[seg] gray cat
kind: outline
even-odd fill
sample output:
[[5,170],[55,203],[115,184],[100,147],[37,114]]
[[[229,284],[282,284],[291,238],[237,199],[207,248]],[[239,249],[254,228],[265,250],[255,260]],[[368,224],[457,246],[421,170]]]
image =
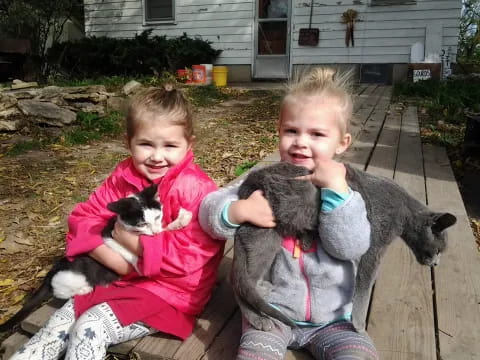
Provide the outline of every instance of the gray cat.
[[[301,240],[303,249],[307,249],[318,232],[319,189],[307,181],[293,179],[309,173],[307,169],[286,163],[278,163],[253,172],[249,175],[239,189],[239,198],[244,199],[257,189],[262,190],[271,207],[276,219],[277,227],[270,229],[257,227],[248,223],[243,224],[236,230],[234,245],[234,261],[232,267],[232,284],[243,316],[256,328],[265,330],[272,326],[269,317],[275,318],[291,326],[295,326],[294,322],[264,301],[269,289],[268,274],[276,254],[280,251],[283,237],[292,236]],[[401,237],[413,252],[418,262],[425,265],[433,266],[437,264],[440,253],[445,250],[447,239],[445,229],[457,222],[455,216],[448,213],[436,213],[431,211],[423,204],[412,197],[396,183],[386,178],[375,176],[347,165],[347,181],[350,187],[361,194],[366,204],[368,218],[371,225],[371,246],[359,261],[353,303],[353,323],[358,330],[364,330],[371,289],[375,280],[380,261],[388,246],[395,237]]]
[[260,228],[248,223],[242,224],[236,231],[234,241],[234,260],[232,266],[231,278],[236,297],[243,314],[254,327],[261,329],[266,329],[270,327],[270,321],[264,321],[264,317],[258,315],[259,312],[282,321],[294,327],[294,322],[279,311],[267,304],[264,300],[264,296],[268,290],[265,281],[276,254],[280,251],[283,238],[291,236],[299,239],[304,250],[309,249],[318,229],[319,191],[310,181],[297,180],[293,179],[310,173],[306,168],[281,162],[274,165],[251,172],[239,188],[238,195],[240,199],[246,199],[256,190],[262,190],[271,207],[276,220],[276,228]]
[[371,290],[376,278],[381,259],[390,243],[397,237],[401,237],[412,251],[418,262],[423,265],[436,266],[439,262],[440,255],[445,249],[447,245],[447,234],[444,230],[456,223],[456,217],[449,213],[442,213],[432,212],[422,203],[411,196],[401,187],[390,179],[373,175],[346,165],[347,173],[347,181],[350,187],[361,194],[366,204],[367,214],[371,227],[371,245],[367,252],[361,257],[358,268],[353,303],[353,323],[357,330],[364,331]]

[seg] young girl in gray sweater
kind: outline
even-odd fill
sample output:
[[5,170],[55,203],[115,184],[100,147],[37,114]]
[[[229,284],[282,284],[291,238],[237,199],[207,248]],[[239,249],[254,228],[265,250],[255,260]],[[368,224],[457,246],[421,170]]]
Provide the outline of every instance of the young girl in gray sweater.
[[[378,359],[377,351],[368,335],[357,333],[351,322],[352,301],[358,261],[370,246],[370,228],[364,201],[361,195],[348,187],[345,177],[346,171],[343,164],[333,160],[334,156],[343,153],[351,143],[351,135],[347,132],[353,108],[351,96],[347,89],[347,76],[337,76],[332,69],[316,68],[291,86],[281,105],[279,124],[279,151],[281,160],[307,168],[313,172],[304,178],[321,189],[321,209],[319,219],[318,239],[309,250],[303,251],[296,239],[290,238],[284,239],[281,252],[276,257],[269,273],[272,288],[266,301],[295,321],[298,327],[292,328],[278,321],[270,331],[257,330],[245,320],[237,356],[237,360],[283,360],[288,348],[305,348],[317,359]],[[209,194],[201,205],[199,219],[204,230],[216,238],[234,237],[235,230],[241,223],[248,222],[261,227],[275,227],[275,221],[270,206],[260,191],[256,191],[247,199],[239,200],[237,194],[239,184]]]

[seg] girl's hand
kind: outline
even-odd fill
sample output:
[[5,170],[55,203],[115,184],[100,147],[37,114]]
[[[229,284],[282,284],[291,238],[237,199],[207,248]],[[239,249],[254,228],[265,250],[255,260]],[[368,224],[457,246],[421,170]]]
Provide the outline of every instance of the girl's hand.
[[143,250],[140,241],[138,233],[132,232],[128,230],[122,225],[117,221],[112,232],[113,239],[130,251],[138,256],[143,256]]
[[246,199],[239,200],[232,203],[229,209],[228,216],[230,222],[237,224],[241,224],[245,222],[248,222],[256,226],[270,228],[275,227],[275,219],[271,208],[268,202],[264,196],[261,190],[256,190]]
[[348,193],[348,185],[346,181],[346,169],[343,163],[338,162],[332,159],[317,159],[315,162],[315,167],[312,174],[300,177],[297,179],[309,180],[316,186],[322,188],[328,188],[336,192],[341,193]]
[[104,244],[102,244],[93,250],[89,252],[89,256],[113,271],[120,275],[126,275],[130,273],[134,270],[132,265],[127,262],[122,256]]

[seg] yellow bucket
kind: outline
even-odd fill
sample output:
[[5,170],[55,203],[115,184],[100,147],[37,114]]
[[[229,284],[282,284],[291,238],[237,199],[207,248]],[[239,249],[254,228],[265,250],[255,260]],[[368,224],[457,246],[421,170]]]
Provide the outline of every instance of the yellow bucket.
[[226,86],[227,82],[227,78],[228,68],[225,66],[213,66],[213,81],[216,86]]

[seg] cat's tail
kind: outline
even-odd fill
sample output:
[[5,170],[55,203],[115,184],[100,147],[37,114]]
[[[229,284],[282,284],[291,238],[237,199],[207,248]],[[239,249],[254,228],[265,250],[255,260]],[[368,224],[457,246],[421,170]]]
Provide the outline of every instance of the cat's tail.
[[[235,254],[235,258],[232,267],[231,279],[233,288],[237,296],[254,311],[261,315],[274,318],[292,327],[297,327],[297,324],[290,318],[277,309],[273,307],[265,301],[259,291],[262,291],[261,284],[261,278],[259,281],[253,280],[248,272],[248,262],[245,250],[242,246],[235,246],[234,252]],[[274,258],[270,259],[263,259],[268,268]],[[265,255],[269,257],[268,251]],[[253,278],[258,278],[255,274]],[[265,293],[267,293],[268,289],[265,289]],[[237,236],[234,241],[237,241]],[[275,253],[272,254],[274,257]]]
[[52,269],[47,273],[43,282],[39,288],[26,300],[22,308],[12,317],[4,323],[0,325],[0,332],[4,332],[9,330],[15,325],[23,320],[32,312],[37,308],[44,302],[52,296],[51,279],[56,272],[58,272],[58,268],[62,265],[63,261],[69,261],[65,259],[61,259],[60,261],[56,263]]

